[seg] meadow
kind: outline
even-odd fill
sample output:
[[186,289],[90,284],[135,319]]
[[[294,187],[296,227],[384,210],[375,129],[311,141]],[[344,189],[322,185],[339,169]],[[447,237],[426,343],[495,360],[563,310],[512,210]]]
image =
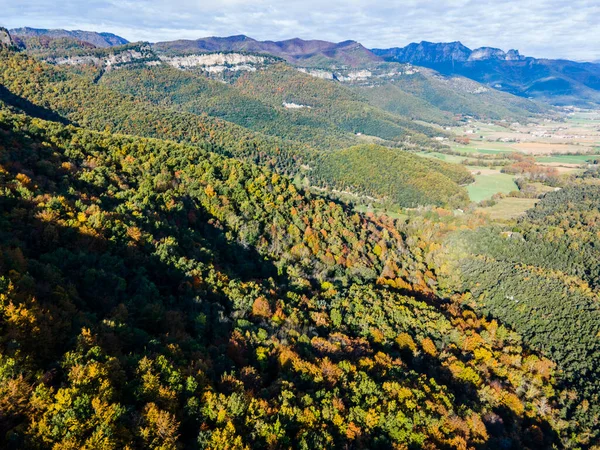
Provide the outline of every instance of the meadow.
[[481,174],[475,174],[475,182],[467,187],[470,199],[475,202],[479,202],[483,200],[490,199],[495,193],[503,193],[507,194],[518,189],[517,185],[515,184],[513,175],[504,174],[494,170],[483,171],[482,169]]

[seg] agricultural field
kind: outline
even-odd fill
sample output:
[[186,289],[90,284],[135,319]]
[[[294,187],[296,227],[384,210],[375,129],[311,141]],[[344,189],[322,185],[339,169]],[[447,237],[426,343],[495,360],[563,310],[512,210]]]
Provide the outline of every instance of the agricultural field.
[[598,151],[600,144],[600,112],[577,112],[568,114],[561,120],[551,120],[547,119],[538,123],[521,124],[517,123],[500,125],[473,121],[451,129],[455,135],[469,140],[469,144],[455,143],[451,145],[452,150],[466,153],[485,154],[495,154],[514,151],[543,157],[559,154],[592,154]]
[[488,214],[492,220],[513,219],[521,216],[529,209],[533,208],[539,200],[536,199],[505,197],[492,206],[491,207],[477,208],[477,212]]
[[420,153],[416,153],[420,156],[431,158],[435,158],[446,162],[460,164],[465,160],[465,157],[437,152],[424,152]]
[[503,193],[507,194],[518,189],[517,185],[515,184],[513,175],[505,174],[502,173],[498,170],[486,169],[482,169],[475,173],[474,172],[475,182],[467,187],[470,199],[474,202],[479,202],[483,200],[490,199],[495,193]]
[[552,163],[571,164],[575,164],[579,165],[589,163],[587,161],[600,160],[600,154],[589,155],[587,154],[583,154],[581,155],[556,155],[536,157],[536,161],[540,163]]

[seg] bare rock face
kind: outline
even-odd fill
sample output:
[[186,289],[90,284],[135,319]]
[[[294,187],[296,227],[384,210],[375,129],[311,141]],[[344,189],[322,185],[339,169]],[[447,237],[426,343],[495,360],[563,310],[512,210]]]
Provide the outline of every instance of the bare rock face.
[[10,47],[14,46],[14,42],[13,42],[10,34],[6,28],[0,27],[0,47]]
[[160,59],[164,62],[176,68],[185,70],[186,69],[197,68],[212,73],[219,73],[227,71],[256,71],[259,66],[266,65],[270,60],[265,56],[244,54],[240,53],[220,53],[197,54],[193,54],[181,56],[172,56],[172,57],[161,55]]
[[486,47],[483,47],[473,50],[468,60],[471,61],[483,61],[487,60],[510,61],[519,61],[524,59],[524,57],[520,55],[519,51],[512,49],[507,52],[497,48]]
[[470,61],[491,60],[506,60],[506,54],[503,50],[496,48],[486,47],[482,47],[477,49],[473,50],[468,60]]
[[148,66],[159,65],[160,61],[153,53],[150,46],[146,44],[141,45],[133,44],[128,46],[120,47],[115,50],[108,50],[104,55],[92,54],[84,54],[76,56],[71,56],[49,57],[44,60],[52,64],[73,66],[84,65],[94,65],[103,68],[108,71],[116,69],[132,63],[143,63]]
[[506,56],[506,60],[509,61],[520,61],[525,60],[525,57],[520,54],[518,50],[512,49],[507,52]]

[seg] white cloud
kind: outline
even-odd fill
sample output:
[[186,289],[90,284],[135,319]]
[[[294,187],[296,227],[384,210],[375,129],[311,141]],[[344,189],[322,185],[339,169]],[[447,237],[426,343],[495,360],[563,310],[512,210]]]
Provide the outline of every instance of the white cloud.
[[354,39],[369,47],[403,46],[413,41],[461,41],[470,47],[491,46],[507,49],[518,48],[524,54],[541,57],[559,57],[573,59],[599,59],[600,51],[597,44],[600,40],[600,2],[593,0],[528,0],[451,0],[443,2],[432,0],[379,1],[375,0],[176,0],[65,0],[58,2],[47,0],[0,0],[0,24],[8,27],[27,26],[50,28],[82,29],[113,32],[131,40],[148,40],[152,41],[243,34],[259,39],[285,39],[295,37],[338,41]]

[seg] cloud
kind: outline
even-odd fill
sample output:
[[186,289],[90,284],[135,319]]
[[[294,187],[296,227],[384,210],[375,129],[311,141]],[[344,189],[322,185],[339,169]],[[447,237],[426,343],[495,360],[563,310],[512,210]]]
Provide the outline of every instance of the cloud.
[[244,34],[260,39],[278,40],[296,37],[337,41],[354,39],[369,47],[403,46],[413,41],[461,41],[469,47],[489,46],[520,49],[523,54],[541,57],[579,59],[600,59],[600,28],[597,24],[600,13],[600,2],[588,0],[494,0],[451,0],[443,2],[428,0],[381,1],[373,0],[171,0],[65,0],[58,2],[47,0],[0,0],[0,24],[8,27],[29,26],[44,28],[82,29],[113,32],[131,40],[147,40],[152,41]]

